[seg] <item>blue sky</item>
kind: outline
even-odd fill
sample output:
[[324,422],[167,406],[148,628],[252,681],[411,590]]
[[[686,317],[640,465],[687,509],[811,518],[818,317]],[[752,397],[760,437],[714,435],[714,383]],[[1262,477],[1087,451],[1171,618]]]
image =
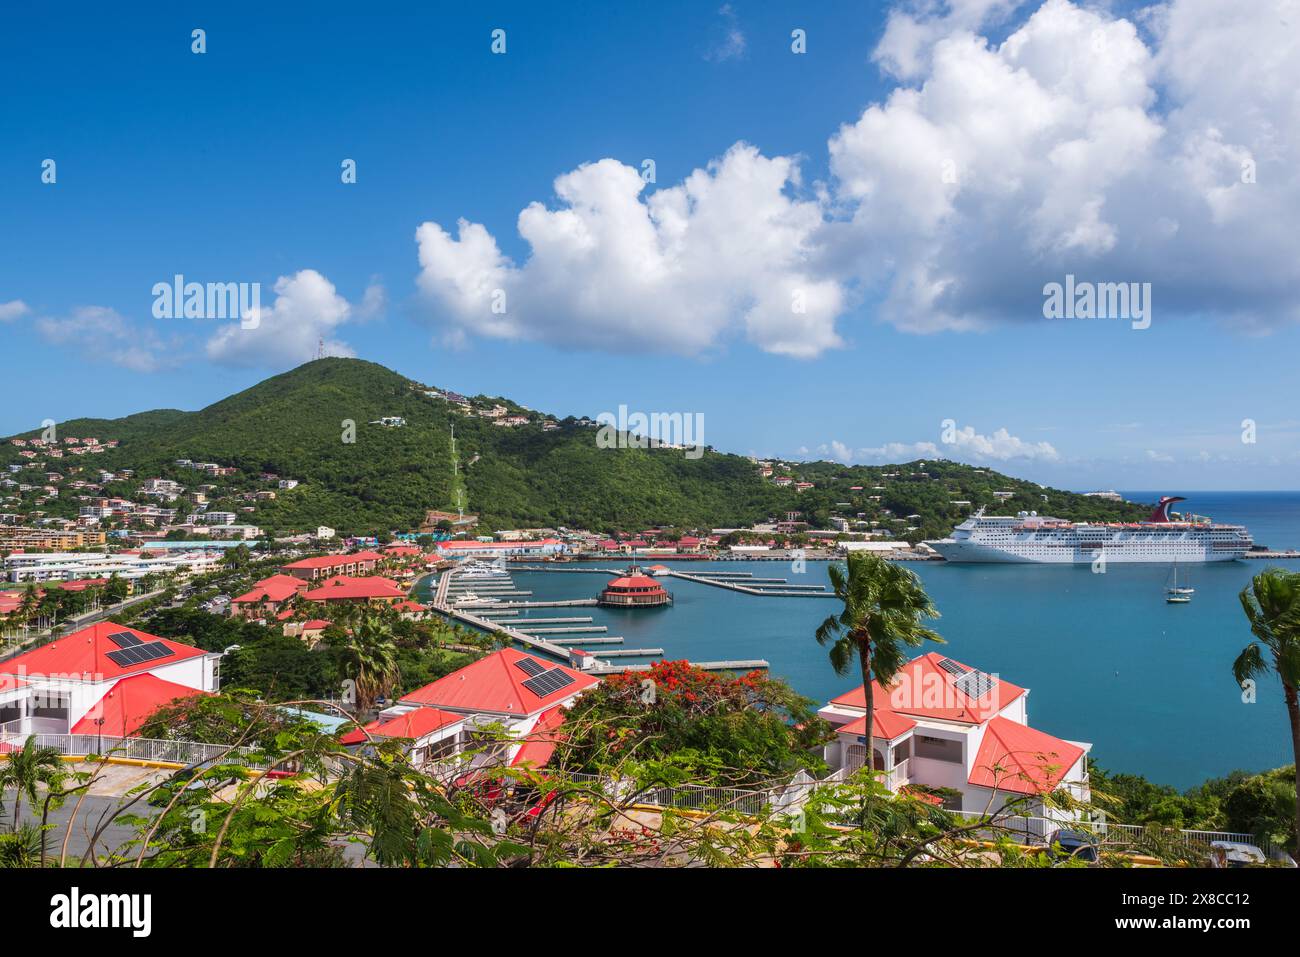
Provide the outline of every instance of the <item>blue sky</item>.
[[[0,332],[4,347],[0,434],[80,415],[116,416],[155,407],[197,408],[311,357],[316,341],[461,392],[505,394],[531,407],[568,415],[630,409],[703,412],[709,443],[739,453],[881,461],[943,453],[1065,487],[1293,488],[1300,447],[1295,376],[1296,130],[1250,62],[1282,41],[1267,20],[1205,51],[1207,7],[1184,0],[1154,19],[1139,6],[960,0],[945,4],[604,4],[414,4],[382,17],[357,4],[321,4],[312,16],[265,4],[96,6],[70,17],[49,7],[11,12],[1,39]],[[1041,284],[1069,272],[1098,281],[1153,282],[1152,326],[1137,331],[1125,320],[1044,320]],[[178,273],[193,281],[262,283],[263,327],[248,338],[218,319],[154,319],[152,287]],[[1230,110],[1179,66],[1214,57],[1259,108]],[[478,291],[496,282],[511,294],[509,322],[494,326],[478,313]],[[787,319],[771,302],[804,287],[818,292],[809,313]],[[662,213],[676,194],[689,222],[674,253]],[[1095,45],[1074,77],[1055,68],[1082,36]],[[961,185],[935,188],[928,169],[954,156]],[[481,225],[494,251],[469,251],[459,218]],[[623,187],[653,157],[656,180],[635,197]],[[530,203],[541,204],[528,240],[516,224]],[[1236,185],[1237,161],[1259,168],[1250,189]],[[556,178],[608,158],[577,178],[557,197]],[[193,28],[206,29],[207,53],[191,53]],[[340,163],[356,160],[357,183],[340,183]],[[57,183],[41,183],[43,159],[56,159]],[[1239,117],[1273,112],[1276,122],[1255,128]],[[506,29],[506,54],[489,50],[495,28]],[[940,423],[951,419],[963,439],[945,444]],[[791,52],[793,29],[806,30],[807,53]],[[1255,420],[1256,442],[1242,443],[1242,420]],[[1097,89],[1094,71],[1119,80]]]

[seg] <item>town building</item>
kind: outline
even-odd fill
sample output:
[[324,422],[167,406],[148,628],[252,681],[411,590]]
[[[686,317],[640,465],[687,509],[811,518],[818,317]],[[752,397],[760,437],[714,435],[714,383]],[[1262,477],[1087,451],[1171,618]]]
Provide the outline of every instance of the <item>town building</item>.
[[[1070,819],[1041,799],[1047,793],[1063,787],[1081,802],[1091,800],[1086,756],[1092,745],[1064,740],[1028,726],[1027,690],[935,652],[908,661],[888,688],[875,681],[872,768],[884,772],[886,785],[893,791],[916,785],[948,791],[952,796],[944,802],[952,810],[996,813],[1012,800],[1019,802],[1016,813]],[[832,768],[848,773],[865,766],[865,697],[862,685],[831,700],[818,714],[835,728],[835,739],[825,746],[825,759]]]
[[0,732],[7,736],[45,733],[102,735],[116,737],[133,734],[155,709],[177,699],[219,690],[219,655],[111,622],[101,622],[0,663]]
[[69,529],[61,530],[32,528],[0,525],[0,550],[31,549],[63,551],[95,546],[104,544],[106,540],[105,532],[88,529]]
[[[453,756],[467,749],[484,749],[474,759],[470,769],[487,765],[544,766],[558,742],[557,730],[564,722],[564,711],[585,691],[599,683],[596,677],[565,666],[551,664],[509,647],[496,652],[400,698],[398,704],[380,713],[379,719],[366,727],[372,735],[413,738],[413,749],[425,749],[420,758],[426,762]],[[504,729],[500,738],[480,733],[490,725]],[[346,743],[363,743],[364,734],[344,738]]]
[[313,581],[334,576],[347,576],[368,575],[374,572],[378,562],[384,557],[372,551],[362,551],[357,553],[319,556],[299,560],[282,566],[280,572],[308,581]]
[[327,603],[354,602],[373,604],[395,604],[406,599],[406,592],[394,582],[386,578],[375,576],[356,578],[345,576],[337,576],[318,583],[317,587],[302,592],[301,597],[306,601]]

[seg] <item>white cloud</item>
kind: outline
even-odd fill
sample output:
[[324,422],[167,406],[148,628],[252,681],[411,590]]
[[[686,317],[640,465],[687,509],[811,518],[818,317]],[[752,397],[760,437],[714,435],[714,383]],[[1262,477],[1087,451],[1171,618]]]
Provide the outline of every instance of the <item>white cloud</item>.
[[1171,463],[1175,461],[1174,457],[1166,453],[1160,452],[1156,450],[1146,449],[1145,456],[1148,461],[1158,463]]
[[208,358],[221,363],[239,366],[276,367],[296,365],[314,358],[322,340],[327,355],[349,357],[355,355],[350,346],[335,336],[341,326],[354,319],[367,316],[382,308],[385,297],[382,288],[373,285],[365,292],[361,307],[355,308],[337,292],[333,284],[316,270],[304,269],[293,275],[280,277],[273,286],[276,298],[270,305],[254,310],[253,322],[233,323],[221,327],[206,343]]
[[[997,46],[975,33],[1017,5],[986,0],[920,4],[893,16],[875,56],[881,66],[909,82],[831,138],[831,157],[840,197],[851,202],[852,224],[845,245],[857,248],[861,272],[883,289],[882,316],[908,330],[966,329],[1000,318],[1039,319],[1043,284],[1069,272],[1103,281],[1150,281],[1164,315],[1201,313],[1265,326],[1300,316],[1300,274],[1295,265],[1300,248],[1293,225],[1300,211],[1300,144],[1295,136],[1295,89],[1300,83],[1300,31],[1280,27],[1289,0],[1266,0],[1247,9],[1208,0],[1171,0],[1148,18],[1154,36],[1149,46],[1131,22],[1062,0],[1047,0]],[[1256,183],[1243,182],[1243,170],[1254,163]]]
[[789,192],[800,184],[793,157],[767,158],[743,142],[678,185],[641,196],[645,186],[637,170],[609,158],[585,165],[555,180],[560,209],[533,203],[520,213],[517,228],[532,250],[523,265],[508,260],[483,225],[460,221],[455,239],[435,223],[426,222],[417,229],[421,289],[452,323],[471,333],[492,337],[543,339],[575,346],[613,351],[701,352],[729,334],[741,334],[768,352],[808,358],[841,343],[834,322],[845,306],[846,289],[819,267],[818,234],[824,222],[821,201],[794,199]]
[[1006,428],[1000,428],[988,435],[978,433],[971,425],[949,432],[950,441],[890,442],[880,446],[857,449],[855,454],[846,444],[836,440],[819,450],[824,454],[829,454],[836,460],[847,464],[855,460],[885,462],[898,462],[929,458],[981,463],[1016,459],[1044,461],[1057,461],[1060,457],[1056,448],[1047,442],[1031,442],[1010,434]]
[[0,302],[0,322],[8,322],[26,315],[30,313],[29,307],[21,300],[14,300],[7,302]]
[[[910,0],[893,11],[873,59],[899,86],[829,137],[830,182],[802,192],[796,157],[768,157],[742,142],[680,183],[645,195],[637,170],[608,158],[586,165],[556,179],[557,208],[532,203],[519,214],[518,229],[531,251],[521,265],[506,257],[484,225],[461,221],[455,239],[434,222],[419,226],[420,286],[441,318],[467,334],[540,340],[613,351],[663,350],[693,355],[740,334],[762,350],[807,358],[843,343],[836,322],[857,298],[878,301],[878,316],[907,331],[967,330],[1006,320],[1042,321],[1043,285],[1072,273],[1084,281],[1152,283],[1158,321],[1181,314],[1211,316],[1261,330],[1300,318],[1300,142],[1295,121],[1300,73],[1300,29],[1283,27],[1295,0],[1261,0],[1247,9],[1213,0],[1171,0],[1141,13],[1143,31],[1102,4],[1083,6],[1064,0]],[[496,290],[506,293],[506,313],[490,309]],[[790,309],[796,291],[806,297],[806,312]]]
[[912,443],[890,442],[881,446],[858,449],[858,458],[865,460],[876,460],[888,462],[910,461],[921,458],[942,458],[938,446],[931,442],[916,442]]
[[52,345],[77,351],[86,359],[109,362],[132,371],[149,373],[179,362],[177,342],[166,340],[149,326],[131,322],[111,308],[99,306],[82,306],[74,309],[70,315],[62,317],[42,317],[35,320],[35,327],[39,335]]
[[705,54],[705,59],[712,61],[724,61],[743,57],[747,47],[746,37],[740,26],[735,12],[730,4],[724,4],[718,12],[723,21],[722,28],[723,35],[720,41]]

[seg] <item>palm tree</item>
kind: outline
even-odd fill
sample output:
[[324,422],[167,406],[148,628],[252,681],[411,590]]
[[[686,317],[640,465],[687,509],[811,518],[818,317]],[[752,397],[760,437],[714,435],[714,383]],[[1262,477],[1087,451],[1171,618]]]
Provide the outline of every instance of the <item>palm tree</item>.
[[[1295,851],[1300,854],[1300,701],[1297,690],[1300,686],[1300,572],[1290,572],[1277,568],[1268,568],[1253,577],[1251,585],[1241,591],[1240,600],[1255,639],[1243,649],[1233,664],[1233,674],[1239,685],[1274,670],[1281,680],[1290,725],[1297,790]],[[1271,663],[1265,655],[1266,651],[1271,657]]]
[[874,749],[873,730],[875,711],[873,679],[887,688],[905,662],[906,647],[919,647],[926,640],[944,642],[938,634],[921,623],[922,619],[939,617],[939,613],[926,593],[918,577],[910,570],[875,555],[855,551],[847,557],[847,569],[835,563],[828,570],[834,594],[844,605],[843,611],[826,619],[816,630],[818,644],[830,647],[830,661],[837,675],[848,675],[856,659],[863,682],[866,710],[866,761],[869,769],[874,769]]
[[0,771],[0,800],[9,786],[15,788],[12,830],[17,831],[21,799],[25,793],[34,806],[37,802],[37,786],[43,784],[49,787],[57,787],[64,775],[60,752],[52,747],[37,746],[35,735],[29,735],[21,750],[9,753],[7,762]]
[[399,683],[401,677],[391,626],[378,616],[365,615],[359,622],[341,648],[345,674],[355,682],[356,706],[361,713],[367,711],[378,696],[385,695]]

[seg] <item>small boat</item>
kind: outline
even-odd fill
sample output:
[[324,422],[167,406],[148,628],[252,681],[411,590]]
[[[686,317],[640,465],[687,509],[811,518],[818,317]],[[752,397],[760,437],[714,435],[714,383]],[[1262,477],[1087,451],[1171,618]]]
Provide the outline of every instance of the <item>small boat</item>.
[[471,592],[467,592],[458,596],[455,600],[454,604],[492,604],[501,602],[499,598],[488,596],[481,597]]
[[1183,604],[1191,602],[1195,589],[1187,586],[1178,586],[1177,566],[1176,562],[1173,567],[1172,578],[1173,585],[1166,587],[1166,603],[1175,604]]

